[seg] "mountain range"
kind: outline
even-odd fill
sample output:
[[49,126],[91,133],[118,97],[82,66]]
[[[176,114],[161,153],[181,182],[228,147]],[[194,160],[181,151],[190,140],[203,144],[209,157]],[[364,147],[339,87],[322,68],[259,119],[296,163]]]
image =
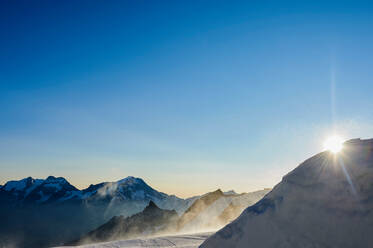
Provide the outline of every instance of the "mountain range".
[[173,210],[181,214],[191,205],[196,198],[183,199],[157,191],[148,185],[140,178],[130,177],[114,182],[107,182],[91,185],[87,189],[80,190],[73,186],[65,178],[49,176],[45,179],[34,179],[30,177],[17,181],[10,181],[0,187],[0,218],[3,222],[0,226],[0,245],[10,243],[17,247],[44,247],[56,244],[60,244],[78,237],[109,220],[114,216],[122,216],[126,217],[140,212],[152,201],[164,209]]
[[204,231],[215,231],[237,217],[245,208],[253,204],[263,197],[269,191],[268,189],[249,193],[238,194],[232,191],[224,193],[219,189],[213,192],[210,192],[196,198],[192,205],[183,213],[179,217],[175,211],[161,209],[151,200],[149,204],[143,211],[130,217],[116,216],[98,228],[89,232],[76,241],[69,244],[83,244],[133,238],[143,238],[167,234],[184,233],[194,233]]
[[[246,207],[253,204],[266,194],[268,190],[258,191],[261,193],[254,193],[238,194],[233,191],[224,193],[220,190],[202,195],[184,199],[157,191],[144,182],[141,178],[130,177],[114,182],[105,182],[89,186],[85,189],[79,190],[62,177],[49,176],[45,179],[35,179],[30,177],[15,181],[9,181],[0,187],[0,217],[3,225],[0,225],[0,247],[10,244],[16,247],[47,247],[53,245],[61,245],[73,240],[79,240],[95,232],[100,237],[103,226],[114,226],[113,223],[120,224],[122,230],[119,236],[107,236],[109,240],[119,237],[135,237],[137,233],[132,231],[126,234],[124,230],[131,230],[135,228],[142,230],[145,223],[140,224],[132,219],[138,220],[142,216],[149,216],[145,220],[151,224],[150,217],[159,215],[149,215],[149,209],[163,211],[170,211],[176,215],[175,221],[167,221],[167,227],[172,227],[172,232],[184,232],[193,230],[210,229],[216,230],[218,226],[227,224],[232,218],[236,217]],[[206,224],[210,218],[213,219],[228,211],[234,202],[240,202],[241,208],[229,219],[220,217],[219,225]],[[148,230],[147,235],[153,235],[161,232],[162,228]],[[132,223],[129,227],[123,224],[124,220]],[[202,215],[194,215],[196,211]]]
[[[322,152],[306,160],[293,170],[283,177],[282,181],[260,200],[253,205],[246,208],[237,218],[214,234],[209,233],[203,236],[199,234],[195,235],[198,241],[193,244],[187,242],[195,237],[165,236],[148,239],[140,239],[124,241],[117,241],[87,246],[92,248],[115,247],[131,248],[136,247],[166,247],[215,248],[245,248],[249,247],[262,248],[296,248],[301,247],[324,248],[371,248],[373,243],[373,170],[373,139],[365,140],[355,139],[344,142],[342,151],[337,154],[327,151]],[[220,198],[221,192],[217,191],[200,201],[195,201],[184,214],[195,218],[200,215],[193,208],[199,209],[203,202],[216,203]],[[230,212],[234,212],[236,204],[231,202],[228,206],[219,216],[230,218]]]
[[109,203],[116,206],[128,202],[139,202],[137,209],[126,209],[129,213],[122,210],[121,215],[128,215],[134,211],[141,211],[150,200],[165,209],[173,209],[183,212],[194,199],[182,199],[175,196],[156,191],[144,182],[141,178],[129,177],[123,179],[116,182],[107,182],[91,185],[87,189],[80,190],[71,185],[67,180],[61,177],[56,177],[50,176],[45,179],[34,179],[30,177],[17,181],[10,181],[0,188],[0,201],[6,203],[17,206],[23,206],[39,204],[54,204],[67,203],[102,204]]

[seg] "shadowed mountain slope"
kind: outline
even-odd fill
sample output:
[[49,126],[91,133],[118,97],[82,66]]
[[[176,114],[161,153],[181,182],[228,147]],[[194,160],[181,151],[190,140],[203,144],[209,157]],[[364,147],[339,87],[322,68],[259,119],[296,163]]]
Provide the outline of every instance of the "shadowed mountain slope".
[[125,239],[140,237],[144,238],[149,235],[160,234],[170,230],[174,230],[176,222],[178,218],[176,211],[172,210],[164,210],[159,208],[154,202],[150,201],[147,207],[141,212],[130,217],[116,216],[111,219],[106,223],[85,235],[77,241],[71,243],[74,244],[81,244],[101,242],[114,240]]

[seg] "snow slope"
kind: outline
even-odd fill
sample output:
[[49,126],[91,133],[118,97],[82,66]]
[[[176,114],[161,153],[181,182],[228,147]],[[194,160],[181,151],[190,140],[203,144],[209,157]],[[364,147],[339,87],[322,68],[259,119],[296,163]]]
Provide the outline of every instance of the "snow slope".
[[221,248],[225,247],[238,248],[267,248],[271,247],[282,248],[302,247],[327,248],[369,248],[373,246],[373,140],[364,140],[356,139],[345,142],[341,154],[335,155],[327,151],[318,154],[305,161],[284,177],[280,183],[268,194],[256,204],[246,209],[241,216],[209,238],[199,247],[204,248]]
[[218,190],[204,195],[193,203],[189,209],[184,213],[179,222],[179,231],[184,232],[199,232],[203,230],[214,231],[229,223],[232,219],[234,219],[246,208],[254,204],[269,192],[269,190],[261,190],[253,192],[240,194],[224,193],[220,190]]
[[185,248],[197,248],[207,237],[211,235],[211,233],[199,233],[201,234],[185,235],[169,236],[153,238],[149,239],[141,239],[127,240],[108,242],[96,244],[77,246],[64,246],[59,248],[75,247],[76,248],[136,248],[145,247],[149,248],[158,247],[162,247]]

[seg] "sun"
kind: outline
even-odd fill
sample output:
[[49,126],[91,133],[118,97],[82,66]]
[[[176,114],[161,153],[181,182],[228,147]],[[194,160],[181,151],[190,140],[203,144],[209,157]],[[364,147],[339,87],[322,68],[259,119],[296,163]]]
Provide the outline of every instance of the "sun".
[[342,138],[336,135],[334,135],[329,137],[328,137],[324,143],[324,149],[329,151],[335,154],[336,154],[342,150],[343,146],[343,142],[344,142]]

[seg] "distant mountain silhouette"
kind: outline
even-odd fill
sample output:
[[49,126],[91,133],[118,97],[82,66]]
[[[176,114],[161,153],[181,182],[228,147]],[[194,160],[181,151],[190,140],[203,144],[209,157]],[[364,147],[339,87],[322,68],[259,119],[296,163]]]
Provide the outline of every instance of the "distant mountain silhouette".
[[85,235],[78,240],[71,243],[75,245],[108,241],[122,239],[126,239],[140,237],[145,237],[149,235],[160,234],[169,230],[174,230],[178,216],[176,212],[177,211],[160,209],[153,201],[150,201],[147,207],[141,212],[126,218],[122,216],[115,216],[106,223]]

